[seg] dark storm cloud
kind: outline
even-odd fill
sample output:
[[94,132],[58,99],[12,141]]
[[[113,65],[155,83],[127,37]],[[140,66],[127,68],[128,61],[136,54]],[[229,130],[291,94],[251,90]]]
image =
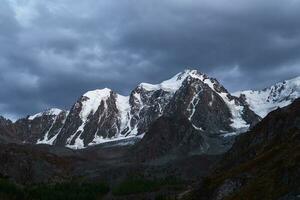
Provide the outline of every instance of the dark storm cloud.
[[63,0],[6,0],[0,4],[0,82],[1,86],[0,101],[0,114],[13,117],[29,114],[51,107],[69,108],[74,101],[85,91],[96,88],[109,87],[125,95],[140,82],[159,82],[188,67],[195,68],[219,79],[230,91],[249,88],[260,88],[281,80],[295,76],[300,74],[300,2],[296,0],[268,0],[264,1],[252,0],[241,1],[235,0],[191,0],[181,1],[177,0],[149,1],[127,0],[122,1],[106,0],[102,1],[92,0],[81,1]]

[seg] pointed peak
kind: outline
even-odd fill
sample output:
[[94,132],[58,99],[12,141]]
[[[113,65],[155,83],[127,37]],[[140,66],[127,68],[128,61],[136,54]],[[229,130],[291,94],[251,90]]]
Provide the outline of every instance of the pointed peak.
[[200,76],[203,75],[201,76],[205,75],[205,74],[197,70],[193,69],[186,69],[182,72],[181,73],[181,74],[192,75],[192,76],[195,75]]
[[182,72],[178,73],[174,76],[173,77],[158,84],[154,84],[144,83],[139,84],[138,88],[141,88],[147,91],[153,91],[162,89],[162,90],[170,92],[176,92],[181,86],[184,80],[188,77],[190,77],[202,80],[202,81],[207,78],[208,78],[208,76],[202,73],[197,70],[191,69],[187,69]]

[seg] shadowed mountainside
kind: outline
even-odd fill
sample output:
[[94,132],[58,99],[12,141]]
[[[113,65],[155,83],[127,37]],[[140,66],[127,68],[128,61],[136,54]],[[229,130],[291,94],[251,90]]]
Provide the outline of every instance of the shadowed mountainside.
[[239,199],[295,199],[299,198],[300,190],[300,99],[296,99],[292,104],[286,107],[277,109],[269,114],[252,130],[238,137],[232,148],[226,153],[218,165],[216,171],[204,180],[199,188],[188,195],[186,195],[186,199],[210,199],[219,200],[224,199],[228,200]]

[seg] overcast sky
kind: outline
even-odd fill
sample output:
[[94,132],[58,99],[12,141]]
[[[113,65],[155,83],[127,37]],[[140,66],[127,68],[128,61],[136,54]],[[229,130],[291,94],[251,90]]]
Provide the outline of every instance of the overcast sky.
[[196,69],[218,79],[231,91],[253,88],[262,88],[279,81],[300,75],[300,0],[294,0],[107,0],[2,0],[0,6],[0,115],[15,118],[53,107],[69,109],[79,96],[87,90],[108,87],[122,94],[127,94],[140,82],[156,83],[168,78],[186,68]]

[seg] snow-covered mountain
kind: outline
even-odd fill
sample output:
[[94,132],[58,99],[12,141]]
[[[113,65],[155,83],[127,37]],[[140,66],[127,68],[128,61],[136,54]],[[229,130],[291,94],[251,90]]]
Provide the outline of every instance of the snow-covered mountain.
[[180,87],[184,79],[188,76],[189,72],[188,71],[178,74],[172,78],[159,84],[155,85],[145,83],[141,83],[131,92],[130,96],[122,96],[109,89],[96,90],[85,93],[74,105],[71,109],[69,114],[63,127],[54,143],[56,145],[65,145],[71,148],[82,148],[89,146],[111,141],[120,140],[126,138],[135,137],[143,134],[147,131],[150,124],[155,120],[162,115],[165,108],[171,98]]
[[90,91],[82,95],[69,111],[64,111],[57,109],[52,109],[17,121],[16,123],[23,142],[64,146],[76,149],[107,142],[137,137],[141,137],[148,131],[150,126],[161,116],[171,116],[175,113],[182,115],[189,120],[196,131],[215,135],[233,135],[247,129],[259,121],[259,117],[251,110],[245,102],[239,98],[233,96],[215,79],[209,77],[195,70],[187,70],[177,74],[170,79],[158,84],[141,83],[131,92],[129,96],[123,96],[107,88]]
[[[46,135],[39,143],[53,144],[73,148],[81,148],[106,142],[118,140],[142,135],[147,132],[151,124],[162,115],[167,115],[174,111],[174,106],[180,103],[185,115],[193,124],[194,128],[198,130],[216,132],[219,134],[234,133],[241,129],[247,129],[254,122],[258,121],[252,112],[250,115],[246,111],[250,112],[248,108],[237,98],[230,95],[226,89],[215,80],[195,70],[188,70],[179,73],[170,79],[158,84],[141,83],[133,90],[129,96],[122,96],[109,89],[96,90],[85,93],[72,107],[60,131],[54,135]],[[203,116],[199,119],[200,112],[208,114],[208,117]],[[207,99],[200,99],[207,93],[203,91],[209,91],[209,95],[204,96]],[[203,104],[203,101],[208,99],[207,104]],[[206,107],[211,107],[204,112]],[[219,112],[223,108],[223,113]],[[222,102],[216,104],[215,102]]]
[[240,91],[232,94],[238,96],[245,99],[248,104],[253,111],[261,117],[265,117],[268,113],[274,110],[279,107],[283,107],[288,105],[292,103],[296,98],[300,97],[300,76],[295,78],[278,83],[272,86],[266,88],[262,90],[252,90]]

